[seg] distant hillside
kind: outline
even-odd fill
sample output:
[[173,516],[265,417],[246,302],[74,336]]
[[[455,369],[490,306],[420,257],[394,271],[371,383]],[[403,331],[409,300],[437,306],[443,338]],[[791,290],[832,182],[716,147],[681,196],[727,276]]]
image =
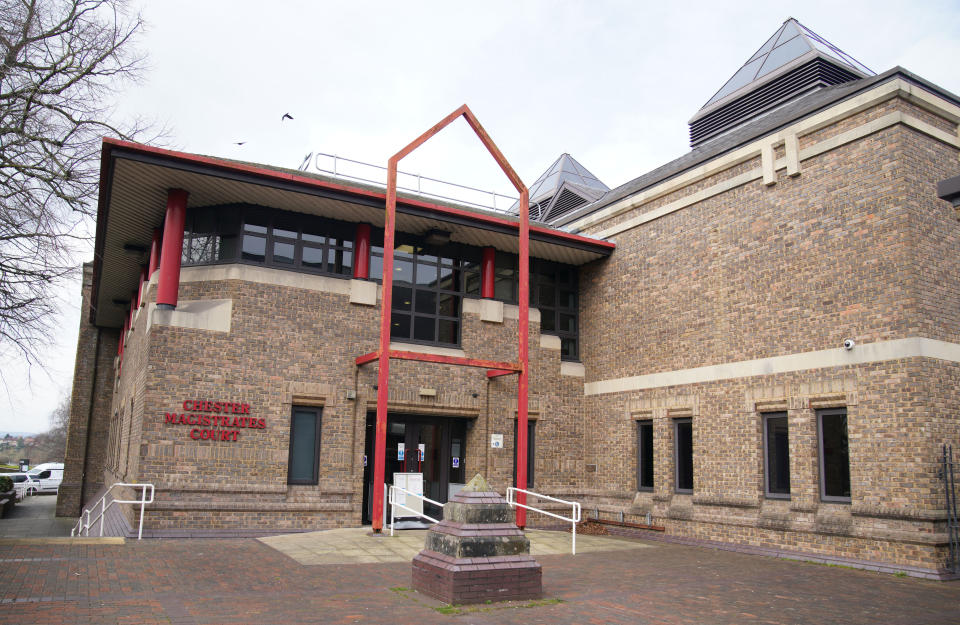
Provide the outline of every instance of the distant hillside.
[[14,437],[28,437],[35,436],[38,434],[34,432],[12,431],[0,431],[0,438],[4,437],[8,434]]

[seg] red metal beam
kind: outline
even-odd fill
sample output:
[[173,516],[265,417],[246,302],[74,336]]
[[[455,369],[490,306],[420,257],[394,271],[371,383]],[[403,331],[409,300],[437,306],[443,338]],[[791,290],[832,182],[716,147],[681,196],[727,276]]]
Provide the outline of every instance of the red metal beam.
[[[520,194],[519,203],[519,288],[519,359],[518,406],[519,434],[517,444],[518,488],[526,489],[526,439],[528,392],[529,328],[529,237],[528,190],[469,108],[464,104],[421,135],[388,160],[384,238],[384,261],[382,287],[378,383],[373,483],[372,520],[374,532],[381,532],[383,525],[382,509],[384,493],[387,411],[390,358],[403,353],[389,351],[396,206],[397,202],[396,187],[398,162],[462,115]],[[525,526],[525,510],[517,507],[517,523],[521,528]],[[446,362],[433,359],[434,355],[416,354],[414,360],[433,362]],[[494,362],[483,366],[495,369],[510,369]],[[448,364],[472,366],[466,362],[454,362],[450,360]],[[525,497],[519,492],[518,503],[525,503]],[[467,362],[472,359],[456,359]]]
[[389,353],[389,358],[394,359],[457,365],[470,367],[492,369],[501,369],[508,370],[512,373],[520,372],[522,368],[519,363],[466,358],[462,357],[392,350]]
[[379,357],[379,352],[372,352],[367,354],[360,356],[356,358],[356,366],[361,366],[368,363],[378,359]]
[[508,375],[512,375],[520,371],[505,370],[501,369],[491,369],[486,372],[487,379],[491,379]]

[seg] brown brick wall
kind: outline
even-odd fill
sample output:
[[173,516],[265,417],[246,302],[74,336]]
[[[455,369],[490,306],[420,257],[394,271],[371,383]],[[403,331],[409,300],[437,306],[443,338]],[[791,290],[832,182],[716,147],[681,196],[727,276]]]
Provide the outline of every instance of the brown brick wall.
[[117,332],[106,329],[98,329],[89,323],[90,292],[92,277],[92,264],[86,263],[83,268],[80,324],[64,464],[64,477],[59,490],[56,512],[57,516],[80,516],[81,506],[103,486],[103,473],[109,426],[109,407],[112,400],[112,380],[113,360],[117,350]]
[[[953,208],[936,198],[935,182],[957,173],[957,150],[904,125],[896,125],[802,162],[800,176],[791,179],[781,170],[773,187],[755,181],[617,235],[617,250],[609,260],[591,264],[581,271],[582,352],[588,382],[841,347],[844,338],[853,338],[860,345],[916,336],[958,343],[960,229]],[[648,511],[669,533],[933,568],[943,565],[945,536],[943,487],[936,473],[941,444],[960,440],[956,387],[958,364],[930,358],[910,358],[877,363],[589,396],[585,400],[590,453],[598,468],[585,504],[641,522]],[[820,502],[816,407],[845,406],[848,412],[852,500],[849,505]],[[788,410],[790,435],[791,501],[770,500],[763,495],[762,411]],[[673,418],[693,414],[695,487],[693,495],[674,494]],[[892,100],[816,132],[801,144],[806,147],[898,109],[943,129],[945,121],[900,100]],[[636,422],[639,418],[655,420],[655,492],[636,491]],[[621,222],[650,209],[643,206],[617,218]]]

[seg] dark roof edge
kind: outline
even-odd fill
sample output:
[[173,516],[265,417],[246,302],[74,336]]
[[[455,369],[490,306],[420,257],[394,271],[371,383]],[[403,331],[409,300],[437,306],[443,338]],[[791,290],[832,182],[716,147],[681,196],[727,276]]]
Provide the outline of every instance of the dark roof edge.
[[[859,84],[856,89],[839,93],[834,97],[793,117],[773,127],[758,126],[756,132],[750,133],[742,140],[714,151],[710,151],[710,141],[700,147],[705,152],[677,170],[673,170],[671,166],[688,157],[694,150],[647,173],[631,180],[610,191],[608,196],[577,210],[552,225],[559,227],[563,227],[625,198],[637,194],[683,174],[687,171],[750,143],[761,137],[778,131],[802,119],[809,117],[838,103],[852,98],[881,84],[897,78],[901,78],[949,101],[955,105],[960,106],[960,96],[938,86],[899,66],[895,67],[883,73],[856,81],[833,86],[815,93],[821,93],[831,90],[839,90]],[[659,170],[663,170],[662,175],[655,176],[641,186],[627,191],[626,187],[650,174],[654,174]]]

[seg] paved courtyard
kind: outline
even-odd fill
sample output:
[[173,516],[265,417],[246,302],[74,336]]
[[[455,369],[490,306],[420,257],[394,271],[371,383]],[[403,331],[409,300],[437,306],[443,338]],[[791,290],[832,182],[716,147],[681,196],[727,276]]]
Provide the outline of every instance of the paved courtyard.
[[[0,623],[33,624],[279,624],[283,623],[470,624],[603,624],[875,623],[911,625],[960,622],[960,585],[678,545],[596,537],[580,537],[578,555],[561,554],[570,536],[559,532],[534,543],[553,547],[554,553],[542,552],[544,601],[533,604],[483,606],[455,611],[410,590],[410,565],[405,561],[357,563],[360,556],[399,560],[414,548],[415,534],[394,539],[369,537],[359,530],[259,539],[161,539],[70,542],[62,538],[0,539]],[[324,550],[333,543],[370,553],[333,555]]]
[[[350,528],[343,529],[266,537],[258,539],[304,565],[409,562],[423,548],[427,530],[411,530],[397,531],[392,538],[387,531],[379,537],[372,537],[369,528]],[[526,533],[531,542],[531,552],[533,556],[571,554],[571,538],[570,533],[529,529]],[[642,549],[652,545],[640,541],[603,536],[577,536],[577,553]]]

